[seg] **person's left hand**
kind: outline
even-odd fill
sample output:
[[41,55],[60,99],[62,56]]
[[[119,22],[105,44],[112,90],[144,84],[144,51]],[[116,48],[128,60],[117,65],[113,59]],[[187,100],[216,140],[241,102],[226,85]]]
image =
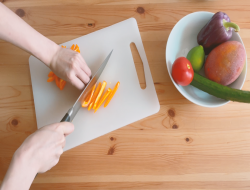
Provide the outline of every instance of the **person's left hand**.
[[58,50],[57,51],[53,57],[51,62],[49,65],[50,69],[59,77],[69,82],[74,86],[80,90],[82,90],[89,81],[91,75],[91,71],[83,58],[80,53],[74,51],[70,49],[64,48],[58,46]]

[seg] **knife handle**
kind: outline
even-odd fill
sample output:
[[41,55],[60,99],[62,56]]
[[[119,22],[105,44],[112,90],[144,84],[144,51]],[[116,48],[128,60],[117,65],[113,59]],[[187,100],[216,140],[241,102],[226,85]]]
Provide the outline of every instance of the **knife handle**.
[[67,113],[66,113],[60,122],[65,122],[63,121],[70,122],[70,115]]

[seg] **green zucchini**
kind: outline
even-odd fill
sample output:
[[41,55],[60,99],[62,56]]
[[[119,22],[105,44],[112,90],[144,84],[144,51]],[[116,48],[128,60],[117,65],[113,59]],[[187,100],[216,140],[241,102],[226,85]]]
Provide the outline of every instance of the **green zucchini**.
[[196,73],[194,73],[194,77],[192,83],[191,81],[191,85],[205,92],[214,96],[222,99],[234,101],[239,102],[250,103],[250,92],[231,88],[227,86],[224,86],[208,79]]

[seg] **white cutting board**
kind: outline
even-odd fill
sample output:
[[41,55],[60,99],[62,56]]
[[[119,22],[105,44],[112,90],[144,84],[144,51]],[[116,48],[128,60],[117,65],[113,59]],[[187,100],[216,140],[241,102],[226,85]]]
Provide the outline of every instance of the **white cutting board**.
[[[85,108],[81,108],[73,121],[75,128],[74,132],[66,137],[66,145],[64,150],[67,150],[117,129],[158,112],[160,107],[147,59],[137,24],[134,18],[129,19],[108,27],[62,44],[70,48],[72,44],[78,44],[83,57],[93,73],[95,73],[108,54],[113,50],[112,56],[98,81],[107,81],[107,85],[106,90],[109,86],[112,90],[116,83],[120,80],[120,86],[114,97],[110,103],[106,108],[100,107],[96,113],[89,111]],[[37,123],[38,128],[52,123],[59,122],[64,115],[77,99],[81,92],[76,89],[68,83],[66,85],[63,91],[59,91],[54,82],[47,84],[47,76],[50,70],[43,63],[33,56],[30,56],[29,61],[35,107]],[[143,63],[146,82],[146,87],[143,91],[140,86],[130,47],[131,42],[135,43],[141,57]]]

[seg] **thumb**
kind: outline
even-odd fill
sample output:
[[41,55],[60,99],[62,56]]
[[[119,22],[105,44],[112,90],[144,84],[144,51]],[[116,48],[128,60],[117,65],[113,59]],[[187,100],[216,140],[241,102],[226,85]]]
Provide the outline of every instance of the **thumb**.
[[71,133],[74,131],[74,125],[72,123],[68,122],[61,122],[60,124],[60,128],[65,136],[69,135]]

